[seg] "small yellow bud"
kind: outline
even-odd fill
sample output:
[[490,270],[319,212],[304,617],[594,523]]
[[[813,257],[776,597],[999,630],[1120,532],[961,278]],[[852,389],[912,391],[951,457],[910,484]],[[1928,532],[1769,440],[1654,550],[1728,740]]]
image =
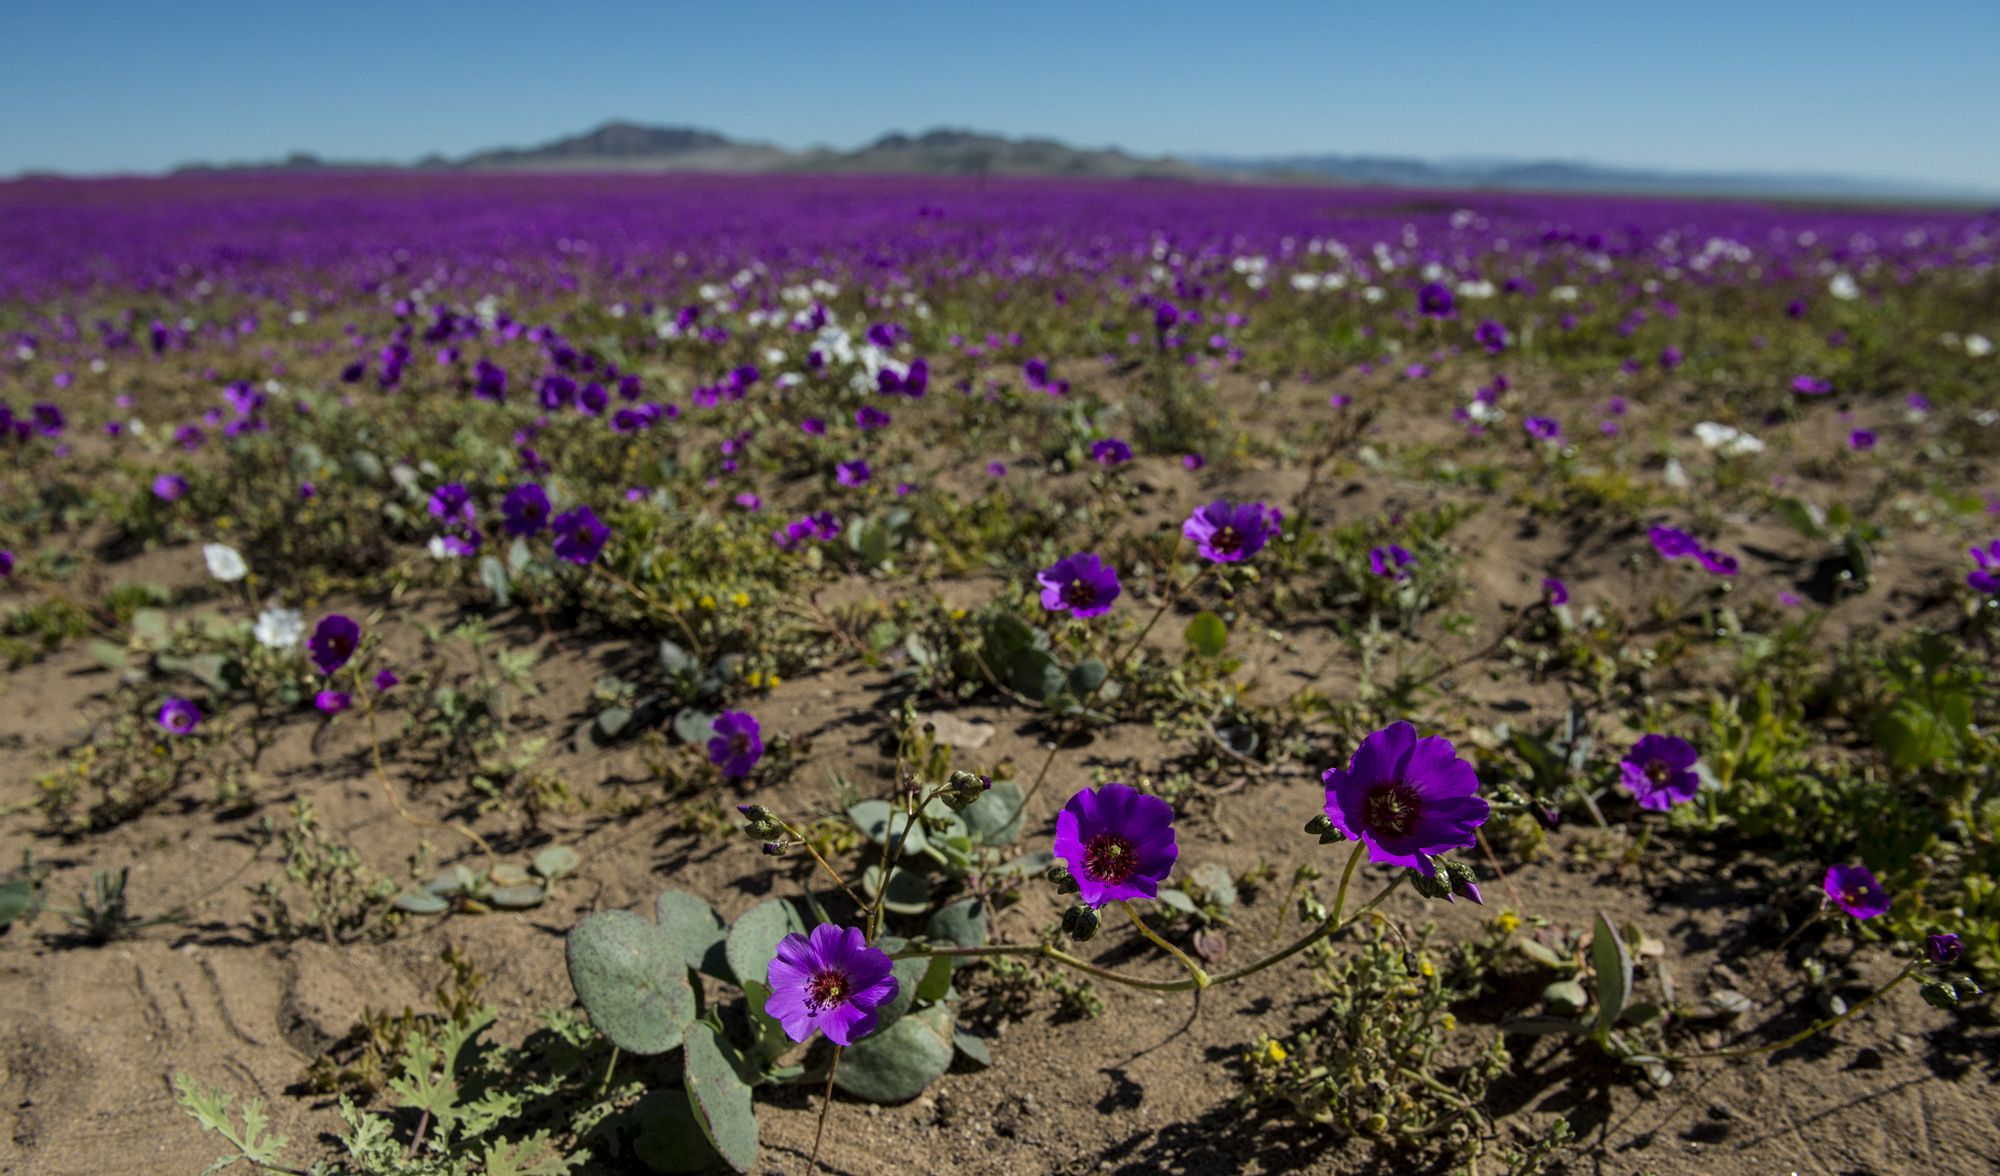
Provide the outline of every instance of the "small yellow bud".
[[1441,1023],[1446,1032],[1456,1031],[1457,1026],[1457,1022],[1454,1014],[1446,1012],[1441,1019]]
[[1510,934],[1519,928],[1522,921],[1519,915],[1510,909],[1501,912],[1494,920],[1494,925],[1502,934]]
[[739,608],[747,608],[750,603],[750,598],[748,594],[739,590],[730,598],[732,603]]
[[714,597],[710,594],[705,593],[700,598],[698,602],[699,606],[705,609],[714,609],[716,605]]

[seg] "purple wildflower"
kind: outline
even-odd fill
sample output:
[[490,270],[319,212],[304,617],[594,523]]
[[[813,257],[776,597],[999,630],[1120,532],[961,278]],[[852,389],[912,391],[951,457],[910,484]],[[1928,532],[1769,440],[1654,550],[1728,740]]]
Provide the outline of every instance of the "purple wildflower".
[[163,501],[172,502],[178,500],[188,492],[189,484],[184,476],[176,473],[165,473],[156,477],[152,485],[152,491],[155,496]]
[[323,715],[330,717],[346,711],[351,706],[351,696],[348,692],[333,690],[322,690],[316,694],[314,702],[315,708]]
[[1454,313],[1455,300],[1451,290],[1440,283],[1432,282],[1424,285],[1419,291],[1418,302],[1419,312],[1426,316],[1440,319],[1449,317]]
[[1371,573],[1381,577],[1392,577],[1400,581],[1408,578],[1409,574],[1405,569],[1418,562],[1414,554],[1400,545],[1392,544],[1371,549],[1369,556]]
[[1872,450],[1877,444],[1877,436],[1873,431],[1865,429],[1858,429],[1851,432],[1848,440],[1851,450],[1858,452],[1864,452]]
[[1509,334],[1504,325],[1492,320],[1483,320],[1475,330],[1475,340],[1479,343],[1491,354],[1499,354],[1504,351],[1509,341]]
[[872,470],[865,460],[857,459],[853,461],[838,463],[836,473],[836,481],[843,486],[858,486],[866,483],[872,478]]
[[1184,522],[1182,532],[1185,539],[1196,544],[1200,555],[1211,562],[1239,562],[1258,552],[1280,529],[1281,513],[1260,503],[1233,504],[1219,499],[1195,510]]
[[610,528],[600,520],[589,506],[580,506],[556,516],[550,525],[555,536],[554,553],[559,559],[578,565],[589,565],[600,555],[610,536]]
[[310,659],[323,675],[331,675],[346,665],[356,651],[360,643],[361,629],[358,623],[343,614],[329,614],[318,623],[308,643]]
[[1419,738],[1411,723],[1401,720],[1368,736],[1352,756],[1347,769],[1333,768],[1322,775],[1326,788],[1325,814],[1337,829],[1367,846],[1371,862],[1415,868],[1428,877],[1437,876],[1431,855],[1475,845],[1476,830],[1489,816],[1490,805],[1477,795],[1479,781],[1472,765],[1457,756],[1451,741],[1439,736]]
[[1192,472],[1201,470],[1207,464],[1204,456],[1199,453],[1188,453],[1182,457],[1182,463],[1185,469]]
[[428,512],[448,526],[455,525],[472,526],[476,520],[470,493],[464,483],[443,483],[435,489],[428,503]]
[[725,777],[736,780],[747,777],[763,754],[764,746],[758,721],[747,712],[729,711],[717,716],[712,725],[713,736],[707,745],[710,761],[721,768]]
[[1092,553],[1076,553],[1061,559],[1037,575],[1037,582],[1042,586],[1041,603],[1049,611],[1066,611],[1081,620],[1107,613],[1122,590],[1115,569]]
[[1695,554],[1701,550],[1701,544],[1691,535],[1679,529],[1660,525],[1649,528],[1648,537],[1661,556],[1671,560]]
[[1096,789],[1083,789],[1070,798],[1058,815],[1053,845],[1054,856],[1068,865],[1078,886],[1081,901],[1094,907],[1113,901],[1157,897],[1159,886],[1169,877],[1178,856],[1171,806],[1165,801],[1120,783],[1108,783]]
[[766,1014],[778,1020],[789,1038],[800,1043],[807,1040],[818,1030],[837,1046],[849,1046],[875,1031],[880,1007],[894,1001],[900,990],[888,954],[869,946],[861,930],[821,923],[808,935],[789,933],[779,944],[766,974],[771,993],[763,1006]]
[[528,482],[518,485],[508,492],[502,503],[503,529],[507,535],[515,537],[531,537],[538,534],[547,526],[550,504],[546,491],[537,483]]
[[870,405],[863,405],[855,411],[854,417],[857,427],[865,432],[885,427],[891,423],[892,415]]
[[1692,769],[1698,757],[1696,749],[1687,741],[1671,736],[1647,734],[1637,741],[1620,763],[1620,783],[1635,799],[1640,808],[1652,811],[1667,811],[1671,806],[1693,800],[1699,788],[1699,778]]
[[1570,594],[1564,581],[1554,577],[1547,577],[1542,582],[1542,588],[1549,607],[1559,607],[1567,604],[1570,598]]
[[1529,436],[1538,440],[1551,441],[1560,439],[1561,430],[1559,424],[1554,418],[1531,416],[1524,419],[1523,425]]
[[394,671],[388,668],[384,668],[373,677],[373,684],[378,693],[385,693],[400,683],[401,679]]
[[1949,967],[1958,961],[1962,952],[1962,946],[1960,938],[1956,933],[1940,932],[1929,935],[1926,941],[1926,956],[1932,964],[1942,967]]
[[1794,392],[1802,395],[1815,396],[1825,395],[1833,391],[1832,383],[1824,379],[1806,375],[1799,375],[1792,380],[1791,385]]
[[0,550],[0,578],[8,578],[13,574],[16,558],[12,550]]
[[1983,547],[1975,545],[1968,550],[1978,567],[1966,576],[1967,585],[1986,595],[2000,595],[2000,538]]
[[1102,465],[1115,466],[1132,460],[1133,452],[1127,442],[1117,438],[1105,438],[1093,442],[1089,451],[1092,459]]
[[1844,912],[1858,920],[1866,920],[1886,913],[1890,908],[1890,900],[1871,871],[1864,865],[1835,865],[1829,866],[1824,878],[1823,887],[1826,897]]
[[202,720],[202,714],[193,702],[177,697],[169,697],[158,712],[158,724],[173,735],[185,735],[193,732]]

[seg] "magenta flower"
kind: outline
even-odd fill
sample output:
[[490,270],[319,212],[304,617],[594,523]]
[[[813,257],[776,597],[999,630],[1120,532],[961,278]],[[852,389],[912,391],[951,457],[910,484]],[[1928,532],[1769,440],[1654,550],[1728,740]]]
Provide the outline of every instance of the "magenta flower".
[[1182,463],[1185,469],[1192,472],[1201,470],[1207,464],[1204,456],[1199,453],[1188,453],[1182,457]]
[[436,488],[428,503],[428,512],[448,526],[459,525],[470,527],[475,523],[475,513],[468,488],[463,483],[445,483]]
[[184,476],[176,473],[166,473],[157,476],[152,485],[152,491],[155,496],[163,501],[172,502],[178,500],[188,492],[189,484]]
[[1504,325],[1492,320],[1483,320],[1475,329],[1475,340],[1479,343],[1491,354],[1499,354],[1504,351],[1509,341],[1509,334]]
[[1420,313],[1428,317],[1437,318],[1448,318],[1454,313],[1455,301],[1452,291],[1441,283],[1432,282],[1424,285],[1419,292],[1418,303]]
[[330,614],[320,621],[308,642],[310,659],[323,675],[331,675],[346,665],[357,649],[360,641],[361,629],[357,622],[342,614]]
[[1089,451],[1092,459],[1102,465],[1115,466],[1132,460],[1133,452],[1126,442],[1117,438],[1105,438],[1093,442]]
[[322,714],[329,717],[342,713],[351,706],[351,696],[348,692],[333,690],[322,690],[315,695],[315,708]]
[[1078,886],[1081,901],[1094,907],[1107,902],[1156,897],[1160,884],[1168,880],[1178,856],[1171,806],[1165,801],[1120,783],[1109,783],[1097,789],[1083,789],[1070,798],[1058,815],[1053,845],[1054,855],[1068,866]]
[[1724,576],[1735,576],[1739,570],[1739,562],[1735,557],[1713,549],[1703,548],[1696,553],[1696,558],[1703,568],[1713,574]]
[[1487,820],[1491,806],[1477,795],[1479,782],[1471,764],[1458,757],[1450,740],[1437,736],[1419,738],[1411,723],[1401,720],[1365,738],[1345,769],[1333,768],[1324,773],[1326,816],[1341,833],[1366,845],[1371,862],[1415,868],[1428,877],[1437,877],[1431,855],[1475,845],[1477,828]]
[[1648,537],[1661,556],[1668,559],[1677,559],[1698,553],[1701,549],[1699,541],[1686,532],[1670,527],[1658,525],[1649,528]]
[[1523,419],[1524,430],[1534,439],[1548,441],[1559,440],[1561,433],[1560,424],[1553,418],[1534,416]]
[[1932,964],[1942,967],[1948,967],[1958,962],[1962,952],[1961,936],[1948,932],[1940,932],[1929,935],[1926,941],[1926,956]]
[[555,536],[554,553],[559,559],[578,565],[589,565],[600,555],[610,536],[610,528],[598,518],[589,506],[581,506],[556,516],[550,525]]
[[1977,566],[1975,570],[1967,574],[1966,583],[1975,590],[1987,595],[2000,595],[2000,539],[1996,539],[1984,547],[1974,546],[1968,549]]
[[1826,395],[1834,390],[1831,381],[1807,375],[1799,375],[1792,380],[1791,385],[1794,392],[1801,395],[1816,396]]
[[802,431],[811,436],[822,436],[826,434],[827,430],[826,422],[822,419],[809,417],[801,421],[800,426]]
[[852,461],[839,463],[837,467],[837,483],[843,486],[859,486],[868,482],[872,477],[872,471],[866,461],[857,459]]
[[807,1040],[818,1030],[837,1046],[849,1046],[875,1031],[880,1007],[894,1001],[900,989],[888,954],[869,946],[861,930],[821,923],[808,936],[793,932],[781,940],[765,977],[771,990],[763,1011],[779,1021],[787,1036],[799,1043]]
[[170,697],[161,707],[158,713],[158,724],[173,735],[185,735],[193,732],[202,720],[202,714],[193,702],[176,697]]
[[12,577],[16,561],[14,553],[10,550],[0,550],[0,578]]
[[870,405],[864,405],[856,410],[854,416],[857,427],[864,432],[884,428],[892,422],[892,415]]
[[1824,879],[1823,888],[1827,898],[1844,912],[1857,920],[1866,920],[1886,913],[1890,908],[1890,900],[1870,870],[1864,865],[1836,865],[1829,866]]
[[1698,757],[1696,749],[1687,741],[1671,736],[1647,734],[1637,741],[1620,763],[1620,785],[1635,798],[1640,808],[1652,811],[1666,811],[1673,805],[1693,800],[1699,788],[1699,778],[1692,769]]
[[747,777],[763,754],[764,746],[760,736],[761,729],[757,719],[745,712],[731,711],[720,714],[712,724],[713,736],[707,744],[710,761],[721,768],[725,777],[736,780]]
[[1564,581],[1554,577],[1547,577],[1542,582],[1542,587],[1549,607],[1559,607],[1567,604],[1570,598],[1570,594]]
[[1407,580],[1410,574],[1404,569],[1419,562],[1412,553],[1400,545],[1392,544],[1371,549],[1369,556],[1371,573],[1381,577],[1392,577],[1398,581]]
[[1061,559],[1037,575],[1037,582],[1042,586],[1041,603],[1046,610],[1068,612],[1078,619],[1086,619],[1107,613],[1122,590],[1115,569],[1091,553],[1076,553]]
[[536,483],[529,482],[518,485],[508,492],[502,503],[503,529],[507,535],[525,538],[535,536],[546,528],[550,509],[550,502],[544,488]]
[[1280,529],[1281,513],[1260,503],[1233,504],[1219,499],[1194,511],[1183,524],[1183,537],[1196,544],[1200,555],[1211,562],[1238,562],[1258,552]]
[[1864,452],[1872,450],[1877,445],[1877,435],[1873,431],[1865,429],[1858,429],[1851,432],[1848,440],[1851,450],[1858,452]]
[[374,676],[373,683],[378,693],[385,693],[400,683],[401,679],[392,669],[384,668]]

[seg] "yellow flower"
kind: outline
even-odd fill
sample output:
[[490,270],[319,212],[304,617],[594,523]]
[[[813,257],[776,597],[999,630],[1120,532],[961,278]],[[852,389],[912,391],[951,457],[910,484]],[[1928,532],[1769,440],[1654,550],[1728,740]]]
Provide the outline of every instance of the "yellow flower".
[[712,610],[717,606],[714,597],[710,594],[705,593],[700,598],[698,603],[701,608]]
[[1441,1017],[1441,1023],[1446,1032],[1456,1031],[1457,1023],[1455,1016],[1448,1012]]
[[1419,973],[1426,978],[1434,977],[1436,973],[1434,965],[1430,959],[1426,956],[1420,958],[1418,966]]
[[1495,927],[1503,934],[1510,934],[1519,928],[1522,921],[1519,915],[1511,909],[1505,909],[1493,921]]
[[765,681],[766,688],[771,689],[775,689],[780,685],[781,681],[780,676],[775,673],[771,673],[766,676]]
[[738,591],[731,596],[731,601],[737,608],[747,608],[750,603],[750,597],[746,592]]
[[1265,1058],[1272,1063],[1281,1063],[1286,1059],[1287,1053],[1277,1040],[1268,1040],[1264,1050]]

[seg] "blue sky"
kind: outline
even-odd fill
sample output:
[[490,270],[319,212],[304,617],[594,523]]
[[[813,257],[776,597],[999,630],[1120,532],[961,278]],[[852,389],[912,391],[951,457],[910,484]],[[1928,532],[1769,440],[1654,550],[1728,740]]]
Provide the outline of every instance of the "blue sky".
[[845,4],[736,0],[707,3],[415,3],[188,0],[180,5],[111,0],[5,0],[0,5],[0,175],[38,167],[82,172],[156,170],[189,160],[271,158],[297,148],[336,158],[397,159],[543,141],[614,118],[698,126],[781,145],[855,146],[888,130],[953,125],[1157,153],[1356,153],[1557,158],[1685,169],[1817,171],[1935,181],[2000,191],[2000,0],[1898,0],[1894,4],[1776,0],[1562,3],[1178,3],[1117,4],[1102,0]]

